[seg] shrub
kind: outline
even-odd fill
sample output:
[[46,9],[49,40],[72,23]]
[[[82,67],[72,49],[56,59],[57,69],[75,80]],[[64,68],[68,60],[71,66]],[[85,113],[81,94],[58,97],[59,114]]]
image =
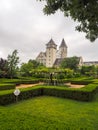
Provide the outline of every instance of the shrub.
[[15,84],[0,84],[0,90],[7,90],[14,89],[15,88]]
[[[43,92],[41,88],[42,87],[31,87],[33,88],[30,88],[26,89],[28,88],[19,90],[21,91],[19,96],[18,97],[19,102],[21,100],[22,100],[30,98],[37,96],[44,95],[42,94]],[[16,97],[13,92],[15,91],[13,90],[8,90],[4,91],[1,91],[0,94],[0,105],[5,105],[16,102]]]
[[[81,101],[90,101],[94,99],[95,91],[93,91],[97,88],[96,87],[92,87],[92,89],[86,90],[81,89],[77,89],[73,88],[75,89],[63,87],[45,87],[43,90],[43,95],[53,96],[67,98],[73,99]],[[88,87],[89,89],[89,86]]]
[[[88,85],[87,85],[83,88],[79,89],[71,88],[63,87],[57,86],[59,87],[53,86],[38,86],[29,88],[21,89],[21,92],[19,96],[18,97],[19,102],[21,100],[22,100],[30,98],[37,96],[47,95],[48,96],[53,96],[65,98],[68,98],[81,101],[90,101],[94,100],[95,96],[98,91],[98,84],[90,84]],[[6,91],[1,91],[0,94],[0,105],[8,105],[6,104],[14,103],[15,101],[15,95],[13,94],[14,90],[4,90]]]
[[93,82],[92,80],[71,80],[70,82],[73,84],[86,85],[87,85]]
[[40,87],[32,87],[34,88],[24,89],[22,90],[18,98],[20,100],[22,100],[30,98],[37,96],[39,96],[43,95],[43,89]]
[[15,97],[13,93],[14,90],[11,89],[11,90],[0,91],[0,105],[6,105],[12,103],[16,102],[15,101]]
[[26,84],[33,83],[37,83],[41,80],[37,79],[3,79],[2,78],[1,83],[10,83],[18,85],[19,84]]

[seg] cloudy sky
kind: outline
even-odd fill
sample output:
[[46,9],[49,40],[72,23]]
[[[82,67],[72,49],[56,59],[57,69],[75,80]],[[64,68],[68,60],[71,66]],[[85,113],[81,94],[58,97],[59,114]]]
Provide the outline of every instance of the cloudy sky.
[[49,41],[52,38],[57,45],[59,46],[62,40],[63,37],[68,47],[68,57],[71,56],[82,56],[84,61],[91,61],[98,60],[98,40],[92,43],[89,40],[85,39],[85,35],[86,34],[75,31],[75,26],[78,24],[69,18],[65,18],[62,13],[58,11],[56,14],[48,16],[44,14],[42,10],[45,4],[36,0],[0,0],[0,57],[5,58],[7,58],[8,54],[10,54],[16,49],[18,50],[18,54],[20,58],[21,62],[26,62],[30,59],[35,59],[39,53],[41,51],[45,51],[46,45]]

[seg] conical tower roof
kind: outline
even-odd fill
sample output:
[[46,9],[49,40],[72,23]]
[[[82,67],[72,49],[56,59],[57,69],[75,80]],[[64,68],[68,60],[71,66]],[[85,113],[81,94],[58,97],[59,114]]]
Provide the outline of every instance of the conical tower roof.
[[63,49],[63,47],[67,48],[67,46],[63,37],[60,47],[61,48],[62,47]]
[[50,40],[46,45],[56,45],[52,38]]
[[57,47],[57,46],[51,37],[50,41],[45,45],[50,48],[51,47]]

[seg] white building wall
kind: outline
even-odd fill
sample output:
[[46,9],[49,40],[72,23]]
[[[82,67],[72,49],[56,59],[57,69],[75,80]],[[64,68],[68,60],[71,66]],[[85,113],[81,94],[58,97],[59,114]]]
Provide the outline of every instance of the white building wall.
[[46,67],[52,67],[56,59],[56,51],[58,51],[54,48],[47,48],[46,51]]
[[62,48],[59,48],[59,58],[66,58],[67,56],[67,48],[63,47],[65,48],[60,47]]
[[40,53],[36,59],[36,62],[37,60],[40,64],[41,63],[46,66],[46,57],[44,52],[40,52]]

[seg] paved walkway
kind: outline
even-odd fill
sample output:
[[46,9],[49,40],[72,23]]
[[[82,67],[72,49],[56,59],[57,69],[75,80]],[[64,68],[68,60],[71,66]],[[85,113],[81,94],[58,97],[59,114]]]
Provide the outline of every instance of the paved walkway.
[[70,88],[81,88],[86,86],[84,85],[80,85],[68,83],[65,84],[70,86]]
[[[16,86],[16,88],[25,88],[32,87],[38,85],[43,85],[45,83],[39,82],[41,83],[31,84],[21,84]],[[80,85],[68,83],[64,84],[70,86],[70,88],[81,88],[86,86],[84,85]]]
[[40,83],[34,84],[21,84],[16,86],[16,88],[26,88],[38,85],[43,85],[43,83],[41,81]]

